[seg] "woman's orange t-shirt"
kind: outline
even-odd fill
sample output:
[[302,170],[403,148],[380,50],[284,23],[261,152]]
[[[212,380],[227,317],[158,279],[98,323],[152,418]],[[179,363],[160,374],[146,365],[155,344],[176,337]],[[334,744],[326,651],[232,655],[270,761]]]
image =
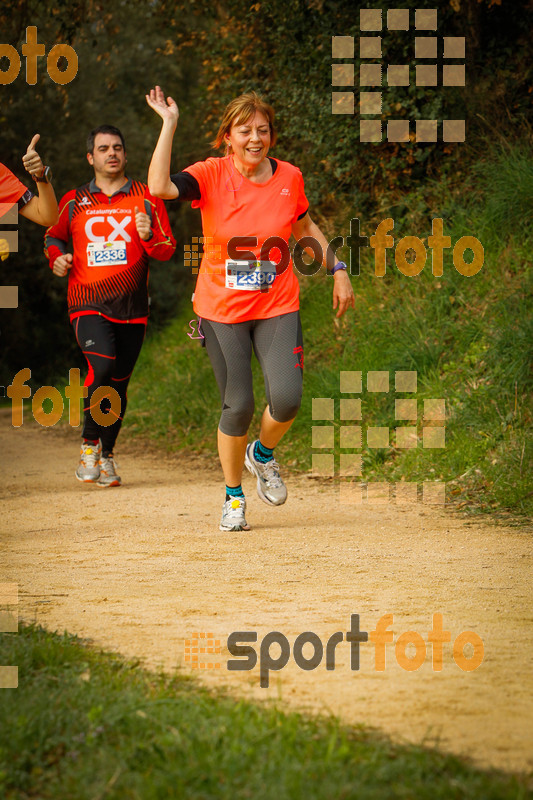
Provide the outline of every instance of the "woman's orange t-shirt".
[[[305,195],[303,178],[299,169],[288,162],[277,160],[277,167],[271,178],[263,183],[253,183],[235,169],[231,155],[195,163],[184,170],[197,180],[201,193],[201,199],[192,201],[192,207],[201,209],[204,241],[204,252],[193,298],[193,308],[197,315],[212,321],[234,323],[257,319],[263,319],[295,311],[299,309],[299,283],[293,271],[288,246],[292,225],[306,212],[309,205]],[[266,291],[228,288],[226,277],[226,261],[235,261],[235,251],[251,251],[258,260],[262,258],[279,265],[284,256],[290,259],[287,268],[277,275]],[[256,237],[256,244],[233,245],[233,255],[228,252],[228,243],[235,237]],[[286,245],[279,248],[273,246],[269,253],[261,252],[263,244],[271,237],[280,237]]]
[[28,191],[26,186],[18,180],[18,179],[5,165],[0,163],[0,203],[11,204],[15,203]]

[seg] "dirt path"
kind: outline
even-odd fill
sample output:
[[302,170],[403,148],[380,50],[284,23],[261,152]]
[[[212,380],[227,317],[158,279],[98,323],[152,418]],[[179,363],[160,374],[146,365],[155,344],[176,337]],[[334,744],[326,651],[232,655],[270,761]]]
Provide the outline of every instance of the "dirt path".
[[[301,477],[290,479],[288,504],[271,510],[256,498],[251,477],[245,476],[252,532],[226,535],[217,530],[223,495],[216,461],[162,458],[123,441],[119,454],[124,487],[110,491],[80,484],[73,477],[78,445],[77,430],[41,428],[26,418],[23,428],[12,429],[8,411],[0,412],[2,524],[0,582],[18,583],[20,618],[92,638],[98,645],[141,658],[147,665],[171,668],[184,663],[184,642],[196,632],[213,632],[223,645],[219,669],[198,670],[199,677],[210,684],[226,685],[251,698],[281,697],[286,704],[340,715],[346,722],[372,724],[402,741],[426,742],[505,770],[533,769],[533,725],[531,532],[470,522],[430,507],[340,506],[335,489]],[[382,615],[393,614],[394,643],[403,632],[416,631],[426,640],[435,612],[440,612],[453,641],[463,630],[474,630],[484,642],[484,661],[476,671],[461,671],[452,658],[452,643],[445,644],[442,672],[432,671],[430,644],[424,664],[415,672],[398,666],[394,644],[387,645],[386,670],[374,670],[375,645],[362,643],[360,671],[350,670],[350,646],[345,640],[337,646],[335,671],[325,671],[325,660],[313,671],[300,670],[292,658],[282,671],[270,673],[270,689],[259,689],[259,671],[228,671],[226,641],[232,631],[258,631],[257,651],[266,632],[281,631],[292,645],[299,632],[314,631],[324,643],[335,631],[349,631],[351,614],[358,613],[362,630],[371,632]]]

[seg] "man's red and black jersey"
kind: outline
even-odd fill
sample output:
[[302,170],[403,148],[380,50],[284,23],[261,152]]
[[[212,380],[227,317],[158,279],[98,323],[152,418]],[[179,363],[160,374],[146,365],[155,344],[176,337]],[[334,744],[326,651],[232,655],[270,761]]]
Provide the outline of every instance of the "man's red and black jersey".
[[[68,277],[68,309],[71,319],[86,313],[100,313],[115,321],[145,321],[148,315],[148,260],[150,256],[162,261],[170,259],[174,252],[176,244],[171,232],[168,216],[162,200],[153,197],[144,183],[131,180],[109,197],[99,189],[93,179],[90,183],[66,193],[59,204],[59,221],[47,230],[45,237],[45,252],[52,268],[56,258],[68,251],[68,241],[72,239],[73,264]],[[150,216],[152,235],[148,241],[143,241],[136,232],[135,208]]]

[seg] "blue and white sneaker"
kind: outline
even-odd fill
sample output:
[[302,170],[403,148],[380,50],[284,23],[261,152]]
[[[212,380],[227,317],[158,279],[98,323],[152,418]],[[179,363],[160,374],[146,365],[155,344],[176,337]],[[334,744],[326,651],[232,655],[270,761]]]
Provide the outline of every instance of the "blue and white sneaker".
[[240,497],[232,497],[224,502],[221,521],[219,526],[221,531],[233,531],[250,530],[250,527],[246,521],[245,517],[246,505],[246,501],[244,496]]
[[287,490],[285,485],[279,474],[279,465],[274,458],[265,463],[257,461],[254,456],[255,441],[246,447],[245,461],[245,465],[249,472],[257,477],[257,491],[258,495],[266,504],[276,506],[285,503],[287,496]]

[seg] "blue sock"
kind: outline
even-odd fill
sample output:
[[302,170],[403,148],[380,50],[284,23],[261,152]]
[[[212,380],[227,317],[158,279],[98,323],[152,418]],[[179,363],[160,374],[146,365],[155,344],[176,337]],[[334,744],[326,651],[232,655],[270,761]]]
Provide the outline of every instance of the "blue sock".
[[273,459],[273,449],[266,448],[258,439],[255,444],[253,453],[254,457],[258,462],[262,463],[266,463]]
[[240,498],[245,496],[242,489],[242,484],[236,487],[232,487],[226,486],[226,501],[234,497]]

